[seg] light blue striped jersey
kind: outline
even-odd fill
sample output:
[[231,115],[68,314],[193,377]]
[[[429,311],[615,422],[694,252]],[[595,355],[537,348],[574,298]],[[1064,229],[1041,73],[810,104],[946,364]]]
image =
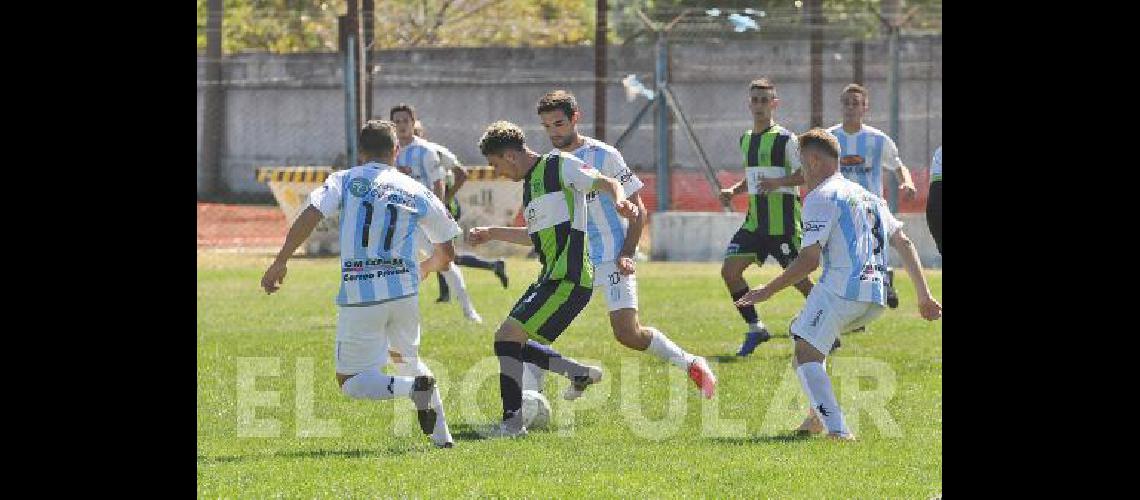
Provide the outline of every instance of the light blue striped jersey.
[[[591,191],[586,197],[588,218],[587,235],[590,257],[593,264],[616,261],[624,243],[628,221],[618,214],[614,200],[608,194]],[[617,179],[622,185],[627,198],[642,188],[644,184],[626,165],[620,152],[608,144],[586,136],[581,136],[583,144],[573,152],[574,156],[593,167],[605,176]]]
[[889,259],[890,236],[902,227],[902,223],[893,216],[884,200],[855,183],[836,173],[808,193],[803,206],[803,249],[819,242],[821,249],[823,273],[817,286],[821,286],[847,300],[885,304],[884,277]]
[[440,157],[435,145],[419,137],[415,137],[407,146],[401,146],[396,159],[396,167],[403,173],[408,175],[420,183],[431,189],[434,182],[444,178],[444,172],[441,164]]
[[309,194],[309,203],[327,217],[340,212],[341,285],[335,304],[342,306],[364,306],[418,294],[419,278],[415,232],[419,227],[432,243],[441,243],[451,240],[460,234],[460,229],[436,195],[408,176],[385,164],[369,163],[352,169],[335,172],[328,177],[323,185]]
[[837,138],[841,149],[839,165],[843,176],[857,183],[879,197],[883,197],[883,168],[896,171],[902,163],[899,158],[897,146],[891,138],[880,130],[863,124],[859,132],[853,134],[845,133],[841,123],[826,129]]
[[933,156],[931,169],[930,170],[930,174],[931,182],[939,181],[942,180],[942,146],[939,146],[936,150]]

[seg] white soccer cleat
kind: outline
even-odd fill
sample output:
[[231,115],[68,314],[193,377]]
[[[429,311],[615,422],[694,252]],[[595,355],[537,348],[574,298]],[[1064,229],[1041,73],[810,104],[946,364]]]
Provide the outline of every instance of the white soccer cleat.
[[588,366],[588,375],[575,376],[571,384],[563,394],[564,400],[574,400],[580,397],[589,386],[600,381],[603,376],[603,372],[600,367]]
[[466,318],[471,321],[477,324],[482,324],[483,320],[479,314],[475,311],[474,307],[468,304],[464,306],[463,311]]
[[854,434],[849,432],[844,434],[838,433],[828,433],[826,437],[832,440],[848,442],[853,442],[857,441],[857,440]]
[[698,387],[706,399],[710,399],[714,396],[717,380],[715,375],[712,371],[704,357],[696,356],[689,366],[688,372],[690,378]]

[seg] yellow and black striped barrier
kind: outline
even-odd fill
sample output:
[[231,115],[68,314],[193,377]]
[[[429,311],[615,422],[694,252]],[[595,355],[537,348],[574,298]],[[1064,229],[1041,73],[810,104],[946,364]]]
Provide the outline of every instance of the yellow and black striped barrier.
[[323,183],[328,176],[334,171],[332,167],[326,166],[313,166],[309,167],[260,167],[256,169],[256,177],[258,182],[268,182],[272,181],[285,182],[310,183]]

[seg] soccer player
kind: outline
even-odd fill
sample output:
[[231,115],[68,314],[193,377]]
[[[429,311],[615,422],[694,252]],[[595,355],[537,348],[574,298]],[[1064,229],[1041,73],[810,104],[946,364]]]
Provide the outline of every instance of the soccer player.
[[[443,200],[450,214],[457,222],[461,219],[461,207],[456,194],[466,181],[467,177],[467,172],[454,153],[444,146],[426,139],[426,132],[421,122],[416,119],[412,134],[424,141],[427,145],[438,153],[441,167],[445,173],[445,195]],[[505,262],[502,258],[495,261],[484,260],[473,254],[458,254],[454,262],[461,266],[478,268],[494,271],[504,289],[509,286],[509,278],[505,270]],[[436,302],[450,302],[450,297],[448,285],[442,274],[437,274],[440,291],[440,296]]]
[[823,255],[823,274],[790,327],[795,342],[793,364],[813,410],[799,430],[815,434],[826,428],[829,437],[845,440],[854,440],[837,402],[824,366],[826,354],[840,334],[868,323],[884,312],[886,263],[891,246],[896,248],[915,287],[920,312],[923,319],[934,320],[942,316],[942,307],[932,296],[924,277],[917,251],[882,198],[838,174],[840,147],[834,136],[821,128],[814,128],[798,137],[808,193],[804,202],[803,221],[804,227],[803,244],[798,257],[772,282],[746,293],[737,303],[743,305],[765,301],[784,288],[799,281],[818,267]]
[[[444,177],[445,173],[441,165],[439,154],[424,140],[415,136],[413,132],[416,116],[414,107],[402,103],[390,108],[390,118],[396,125],[396,131],[400,146],[400,150],[396,160],[396,167],[427,187],[441,200],[445,199]],[[455,289],[465,317],[476,323],[482,323],[482,319],[475,309],[467,292],[463,277],[453,261],[441,273],[448,283],[449,289]],[[431,246],[420,237],[419,244],[422,251],[427,252]]]
[[[587,229],[589,257],[594,267],[594,286],[601,289],[606,299],[611,327],[616,340],[625,347],[638,351],[645,351],[686,371],[706,398],[713,397],[717,379],[703,357],[693,355],[678,346],[656,327],[641,325],[638,316],[638,303],[635,267],[633,256],[648,216],[639,192],[644,185],[626,165],[620,152],[608,144],[579,134],[576,127],[582,114],[574,96],[565,90],[556,90],[543,95],[537,106],[537,112],[553,146],[578,158],[604,175],[620,180],[628,201],[637,207],[637,216],[626,222],[619,216],[615,199],[593,190],[586,195],[588,220]],[[576,398],[579,394],[571,392],[569,396]]]
[[[840,171],[844,177],[857,183],[880,198],[884,197],[882,175],[883,168],[897,172],[901,178],[899,189],[906,200],[914,199],[917,193],[909,170],[900,160],[897,146],[889,136],[878,129],[864,124],[863,119],[869,108],[869,94],[864,86],[853,83],[846,86],[841,95],[843,122],[826,129],[837,138],[841,148]],[[898,298],[893,287],[893,270],[888,267],[886,289],[888,307],[895,308],[898,304]]]
[[555,341],[587,304],[592,295],[593,271],[586,246],[586,195],[595,190],[611,195],[618,214],[626,218],[636,217],[639,209],[626,198],[623,187],[618,180],[605,176],[573,156],[557,150],[541,155],[527,147],[523,131],[514,123],[499,121],[490,125],[480,139],[480,150],[497,172],[515,180],[523,180],[523,194],[525,227],[473,227],[468,232],[468,242],[477,245],[492,240],[535,246],[542,266],[538,279],[517,302],[495,334],[494,351],[500,363],[500,390],[503,408],[503,420],[494,433],[500,436],[518,436],[527,434],[521,418],[521,382],[524,370],[523,361],[572,378],[572,389],[579,392],[602,378],[602,371],[596,367],[587,367],[562,357],[548,345]]
[[[343,394],[355,399],[383,400],[409,396],[415,404],[421,429],[439,448],[454,446],[433,374],[418,357],[420,333],[418,299],[418,285],[427,273],[446,268],[455,254],[451,241],[462,232],[456,222],[449,217],[443,204],[432,192],[391,166],[396,152],[395,124],[382,120],[368,120],[358,135],[362,165],[332,173],[321,187],[309,194],[309,204],[292,224],[282,248],[261,279],[261,285],[269,295],[279,289],[287,273],[287,261],[323,218],[340,212],[341,285],[336,300],[338,313],[335,349],[336,377]],[[387,363],[389,346],[400,352],[414,376],[387,376],[379,370]],[[434,246],[434,253],[422,263],[417,263],[415,231],[422,231]]]
[[938,250],[941,256],[942,254],[942,148],[940,145],[936,150],[932,159],[931,174],[931,181],[926,210],[928,226],[935,241]]
[[[774,114],[780,103],[774,84],[767,78],[759,78],[750,82],[748,107],[754,121],[753,128],[744,132],[739,142],[746,176],[733,186],[721,191],[721,199],[728,204],[732,197],[747,191],[749,202],[748,215],[728,245],[720,272],[734,303],[750,289],[742,273],[754,262],[759,268],[770,255],[785,269],[797,255],[802,234],[801,219],[801,202],[797,186],[803,184],[796,134],[774,122]],[[752,305],[737,308],[749,329],[737,355],[749,356],[760,343],[769,340],[771,336]],[[795,287],[806,297],[812,290],[812,282],[805,276]]]

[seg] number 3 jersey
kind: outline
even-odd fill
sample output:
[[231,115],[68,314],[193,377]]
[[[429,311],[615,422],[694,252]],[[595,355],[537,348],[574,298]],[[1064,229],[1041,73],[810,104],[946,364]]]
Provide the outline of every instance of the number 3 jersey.
[[441,200],[425,186],[387,164],[369,163],[331,174],[322,186],[310,193],[308,202],[327,217],[340,212],[341,285],[335,304],[342,306],[365,306],[418,294],[419,272],[414,233],[419,227],[433,244],[447,242],[460,234],[460,228],[447,212]]
[[802,249],[819,242],[821,249],[823,273],[817,286],[821,286],[847,300],[885,304],[885,274],[890,252],[889,237],[903,226],[890,212],[884,200],[837,172],[808,193],[803,206],[803,232]]

